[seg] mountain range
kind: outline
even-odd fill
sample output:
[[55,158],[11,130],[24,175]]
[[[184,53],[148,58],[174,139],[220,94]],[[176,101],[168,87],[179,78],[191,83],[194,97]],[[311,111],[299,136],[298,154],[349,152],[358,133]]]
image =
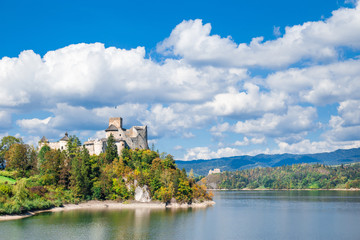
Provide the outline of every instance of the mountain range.
[[180,169],[184,168],[188,173],[192,168],[195,175],[207,175],[210,169],[218,168],[222,171],[232,171],[260,167],[273,167],[303,163],[318,163],[328,165],[335,165],[360,162],[360,148],[353,148],[344,150],[340,149],[333,152],[328,152],[312,154],[261,154],[254,156],[250,156],[246,155],[242,156],[225,157],[221,158],[206,160],[199,160],[185,161],[177,160],[176,163]]

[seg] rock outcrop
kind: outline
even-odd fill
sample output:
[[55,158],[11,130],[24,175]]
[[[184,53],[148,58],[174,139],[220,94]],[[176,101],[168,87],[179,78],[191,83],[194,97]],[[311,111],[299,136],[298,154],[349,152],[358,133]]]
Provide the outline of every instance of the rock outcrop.
[[135,190],[135,200],[139,202],[151,202],[150,191],[147,185],[142,186],[144,187],[137,186]]

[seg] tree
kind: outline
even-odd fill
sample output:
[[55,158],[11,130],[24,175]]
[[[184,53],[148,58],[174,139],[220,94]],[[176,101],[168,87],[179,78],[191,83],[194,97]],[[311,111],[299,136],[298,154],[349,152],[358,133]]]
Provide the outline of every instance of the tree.
[[105,159],[107,163],[112,163],[113,160],[118,157],[117,147],[115,143],[115,139],[113,135],[111,133],[107,140],[107,144],[105,154],[106,152],[106,156]]
[[26,175],[26,171],[28,167],[28,156],[27,152],[28,148],[25,144],[14,143],[6,153],[5,159],[6,157],[7,161],[7,168],[17,170],[18,172],[18,176],[21,177],[25,177]]
[[91,188],[92,188],[90,175],[91,177],[91,167],[90,156],[88,150],[84,147],[83,147],[80,152],[78,156],[77,156],[73,159],[72,170],[72,177],[71,175],[72,186],[75,192],[79,197],[84,198],[90,198],[91,196]]
[[21,138],[17,138],[12,136],[6,136],[2,138],[0,145],[0,168],[5,168],[5,157],[6,153],[10,148],[13,144],[18,143],[22,144],[23,142]]
[[67,143],[67,152],[68,156],[72,159],[76,156],[79,151],[79,147],[81,146],[81,142],[80,142],[79,138],[74,135],[71,135]]
[[194,179],[194,173],[192,168],[189,173],[189,177],[192,179]]
[[55,150],[53,149],[49,151],[44,155],[44,160],[39,166],[40,173],[45,177],[41,178],[43,179],[43,183],[44,185],[55,184],[59,181],[59,172],[60,166],[62,159],[62,152],[59,150]]
[[39,167],[41,170],[41,166],[44,164],[45,160],[45,154],[51,150],[49,146],[48,145],[44,145],[40,150],[38,155],[39,161]]

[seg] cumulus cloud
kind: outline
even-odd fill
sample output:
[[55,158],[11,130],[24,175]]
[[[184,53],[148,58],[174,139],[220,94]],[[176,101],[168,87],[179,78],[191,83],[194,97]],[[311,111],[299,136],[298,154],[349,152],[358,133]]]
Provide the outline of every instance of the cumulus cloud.
[[290,134],[294,134],[301,133],[305,131],[309,131],[313,129],[317,126],[314,121],[317,117],[316,109],[312,107],[308,107],[304,108],[299,106],[291,106],[286,114],[282,115],[278,115],[270,113],[264,114],[263,118],[240,121],[235,124],[233,131],[243,134],[250,135],[263,135],[273,137],[280,137],[285,136]]
[[206,147],[197,147],[189,149],[188,149],[186,154],[184,155],[184,159],[185,161],[197,159],[206,159],[204,160],[210,159],[223,157],[227,157],[241,155],[242,153],[241,151],[235,148],[230,148],[228,147],[224,148],[220,148],[216,151],[212,151],[210,148]]
[[255,137],[250,139],[246,137],[244,137],[242,141],[237,141],[233,144],[236,146],[248,146],[250,144],[263,144],[266,140],[266,138],[265,137],[257,138]]
[[290,95],[293,101],[297,101],[306,102],[318,105],[324,105],[346,100],[349,99],[360,99],[360,60],[354,60],[350,59],[345,61],[299,69],[298,68],[294,68],[284,71],[277,72],[268,76],[266,80],[268,87],[274,91],[279,91]]
[[166,107],[161,104],[148,105],[146,104],[134,104],[128,103],[114,107],[104,107],[88,109],[82,106],[74,106],[64,103],[58,103],[55,108],[48,110],[55,116],[42,119],[35,118],[31,119],[21,119],[17,120],[17,125],[25,131],[31,134],[40,134],[52,137],[57,137],[64,132],[83,131],[89,130],[98,131],[107,127],[107,122],[110,117],[119,116],[123,117],[124,121],[124,127],[130,127],[134,125],[147,125],[150,137],[155,138],[166,136],[174,136],[178,135],[187,138],[192,138],[196,136],[187,130],[200,127],[213,117],[208,114],[200,115],[192,105],[178,103]]
[[[345,54],[351,52],[350,56],[356,55],[360,48],[360,6],[353,8],[341,8],[333,12],[331,18],[287,27],[280,33],[280,27],[274,27],[275,40],[266,41],[261,37],[254,37],[250,43],[236,43],[232,38],[211,34],[211,25],[198,20],[184,21],[175,27],[168,38],[158,44],[157,50],[161,55],[161,62],[148,58],[144,47],[129,49],[106,47],[101,43],[71,45],[47,53],[42,57],[31,50],[24,51],[14,58],[3,57],[0,61],[0,132],[9,132],[13,125],[12,118],[20,130],[28,135],[29,142],[32,136],[42,135],[56,139],[66,131],[84,137],[102,138],[109,117],[123,116],[125,128],[135,125],[147,125],[150,139],[161,141],[161,137],[205,138],[197,129],[209,130],[214,139],[221,140],[216,148],[201,147],[188,149],[184,159],[207,158],[237,155],[241,153],[235,146],[250,149],[277,142],[280,151],[296,151],[296,148],[312,151],[332,149],[327,139],[337,146],[353,146],[359,139],[360,113],[360,60],[356,57],[351,58]],[[327,115],[331,121],[319,123],[317,116],[318,107],[339,104],[337,114]],[[42,112],[42,118],[27,117],[28,112]],[[324,139],[315,141],[308,132],[316,133]],[[257,149],[254,153],[270,151],[266,149]]]
[[173,30],[168,38],[158,45],[157,50],[159,53],[179,56],[194,64],[235,67],[252,66],[271,67],[269,68],[287,66],[301,60],[311,59],[311,61],[316,61],[332,59],[336,59],[338,56],[336,48],[343,47],[360,48],[360,13],[360,6],[354,8],[341,8],[333,12],[332,16],[324,21],[306,22],[301,25],[297,25],[285,28],[285,34],[279,39],[264,42],[264,37],[259,37],[253,38],[249,44],[245,43],[236,44],[230,37],[224,38],[218,35],[211,35],[211,26],[209,23],[203,24],[201,19],[183,21]]
[[270,152],[274,154],[279,153],[288,153],[301,154],[314,153],[327,152],[334,151],[338,149],[347,149],[356,148],[360,147],[360,141],[350,141],[352,142],[346,141],[310,141],[309,139],[305,139],[300,142],[289,144],[285,142],[278,142],[278,149],[277,149]]
[[240,92],[233,88],[229,88],[228,92],[226,93],[217,94],[212,101],[205,104],[205,106],[212,110],[215,115],[222,116],[236,116],[244,119],[253,117],[260,116],[264,113],[269,112],[280,112],[284,110],[286,106],[286,94],[280,94],[272,93],[260,92],[260,88],[256,85],[251,83],[244,83],[244,91]]
[[95,102],[98,104],[115,106],[125,102],[145,102],[149,103],[160,102],[170,102],[174,101],[183,102],[202,101],[210,98],[228,85],[235,84],[246,76],[246,70],[236,69],[219,69],[211,67],[196,68],[180,60],[168,59],[162,64],[157,63],[145,57],[145,49],[141,47],[129,50],[120,49],[112,47],[106,48],[100,43],[93,44],[81,44],[71,45],[45,54],[43,58],[32,51],[24,51],[16,58],[4,58],[0,60],[0,82],[2,86],[0,90],[0,106],[15,106],[30,104],[34,107],[38,105],[45,106],[60,102],[69,102],[81,104],[90,104]]
[[360,100],[349,100],[340,103],[338,110],[339,116],[331,116],[329,123],[330,130],[327,131],[323,134],[325,138],[329,138],[333,141],[354,141],[359,140],[360,132]]

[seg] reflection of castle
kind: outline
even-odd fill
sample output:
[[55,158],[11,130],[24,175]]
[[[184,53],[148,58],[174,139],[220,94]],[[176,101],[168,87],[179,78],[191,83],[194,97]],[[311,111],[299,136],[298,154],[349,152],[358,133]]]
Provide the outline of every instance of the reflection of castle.
[[[112,134],[114,137],[118,152],[120,154],[122,149],[127,146],[131,149],[139,148],[140,149],[148,149],[147,136],[147,126],[134,126],[127,130],[122,127],[122,118],[118,117],[119,118],[109,118],[109,127],[105,130],[106,134],[106,138],[86,141],[84,145],[88,150],[91,155],[97,155],[101,153],[105,152],[107,138]],[[39,143],[39,148],[46,144],[53,149],[58,149],[62,150],[66,148],[67,141],[69,140],[67,132],[64,137],[57,142],[48,142],[44,136]]]

